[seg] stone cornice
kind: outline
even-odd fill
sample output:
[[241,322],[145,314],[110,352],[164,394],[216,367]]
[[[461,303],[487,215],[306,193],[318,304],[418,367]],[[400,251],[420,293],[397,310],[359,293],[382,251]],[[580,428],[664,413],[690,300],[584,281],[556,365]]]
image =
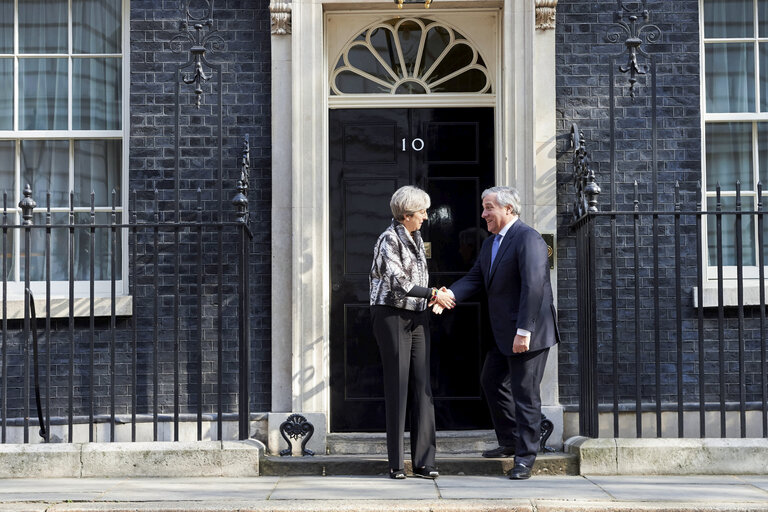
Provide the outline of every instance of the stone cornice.
[[555,28],[556,8],[558,0],[535,0],[536,25],[536,29],[541,29],[543,30]]
[[271,35],[284,35],[291,34],[291,10],[292,10],[290,1],[273,1],[269,4],[271,23]]

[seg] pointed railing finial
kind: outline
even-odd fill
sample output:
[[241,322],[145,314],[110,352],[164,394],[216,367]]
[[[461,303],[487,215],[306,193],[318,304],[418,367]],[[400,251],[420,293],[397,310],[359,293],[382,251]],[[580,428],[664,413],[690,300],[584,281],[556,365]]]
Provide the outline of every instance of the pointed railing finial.
[[21,208],[22,212],[23,221],[23,225],[33,225],[33,211],[37,204],[32,197],[32,190],[30,184],[26,184],[23,190],[23,199],[20,201],[18,206]]
[[574,151],[572,162],[574,166],[573,178],[577,196],[574,203],[574,209],[573,213],[574,219],[578,219],[589,212],[598,212],[598,197],[601,192],[601,188],[597,182],[594,170],[590,168],[590,160],[585,145],[584,135],[579,129],[577,124],[573,122],[571,130],[571,144]]

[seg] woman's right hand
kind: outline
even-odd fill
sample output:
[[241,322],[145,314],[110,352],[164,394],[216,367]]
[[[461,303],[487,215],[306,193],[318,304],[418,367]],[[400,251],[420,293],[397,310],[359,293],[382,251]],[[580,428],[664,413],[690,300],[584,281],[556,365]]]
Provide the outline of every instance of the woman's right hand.
[[445,287],[438,290],[435,299],[436,305],[438,305],[444,309],[452,309],[455,305],[455,301],[452,296]]

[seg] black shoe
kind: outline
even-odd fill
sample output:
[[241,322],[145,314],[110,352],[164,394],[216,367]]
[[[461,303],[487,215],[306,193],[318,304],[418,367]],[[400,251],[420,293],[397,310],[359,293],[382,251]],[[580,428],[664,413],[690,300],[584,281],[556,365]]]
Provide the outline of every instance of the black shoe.
[[494,458],[509,457],[515,455],[515,450],[513,446],[499,446],[499,447],[489,450],[482,452],[482,457],[490,458]]
[[404,469],[390,469],[389,476],[393,479],[405,479],[406,477]]
[[509,478],[513,480],[520,480],[527,479],[531,477],[531,468],[521,463],[516,463],[513,468],[509,473]]
[[419,468],[414,468],[413,471],[414,476],[422,477],[423,478],[433,479],[438,478],[439,474],[435,467],[429,466],[424,466]]

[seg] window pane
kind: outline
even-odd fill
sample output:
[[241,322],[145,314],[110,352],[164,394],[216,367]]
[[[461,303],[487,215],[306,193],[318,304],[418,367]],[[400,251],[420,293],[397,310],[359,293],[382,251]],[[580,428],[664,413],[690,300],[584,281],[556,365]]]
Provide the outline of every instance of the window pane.
[[432,87],[432,92],[464,92],[471,91],[475,92],[480,91],[486,86],[488,79],[483,71],[476,69],[471,69],[436,86]]
[[9,202],[7,206],[11,208],[14,197],[14,158],[15,154],[13,141],[0,141],[0,209],[3,209],[2,198],[3,192],[7,192]]
[[758,19],[759,37],[768,37],[768,3],[764,0],[758,0]]
[[73,0],[72,4],[73,22],[73,53],[121,53],[121,0]]
[[743,190],[752,190],[752,131],[752,123],[712,123],[706,125],[706,172],[707,190],[715,190],[719,181],[723,190],[735,190],[736,180],[741,181]]
[[67,0],[23,0],[18,3],[19,31],[19,53],[67,53],[67,27],[68,23],[67,8]]
[[[349,65],[363,72],[388,82],[393,82],[394,80],[390,74],[375,56],[371,52],[367,46],[359,45],[355,45],[349,49],[348,54]],[[385,30],[378,30],[377,33],[390,34],[390,32]],[[383,39],[384,35],[380,36],[374,33],[375,39]]]
[[351,71],[342,71],[335,77],[336,85],[341,92],[346,94],[365,93],[390,93],[392,88],[383,86]]
[[67,59],[19,59],[20,85],[19,128],[23,130],[46,130],[55,129],[60,130],[67,129]]
[[0,130],[13,130],[13,60],[9,58],[0,59]]
[[13,53],[13,24],[14,20],[13,9],[14,0],[0,0],[0,53]]
[[[97,228],[93,237],[95,265],[94,280],[111,280],[111,230],[107,228]],[[75,280],[90,280],[90,246],[91,240],[90,228],[77,228],[75,232]],[[121,279],[121,251],[120,229],[116,230],[117,238],[116,265],[117,279]],[[100,213],[95,214],[95,224],[111,224],[111,213]],[[75,224],[86,225],[91,223],[90,213],[79,213],[75,215]],[[119,213],[116,220],[119,225],[122,221]]]
[[[371,43],[375,51],[398,77],[403,77],[404,74],[395,44],[393,31],[383,28],[377,28],[370,32]],[[365,46],[353,46],[348,53],[350,63],[352,66],[386,80],[391,80],[391,76]]]
[[[74,258],[75,280],[90,280],[91,231],[87,226],[91,223],[90,213],[76,213],[74,222],[79,226],[74,233]],[[94,275],[94,280],[111,280],[112,232],[110,228],[96,228],[93,235]],[[69,234],[67,229],[51,229],[51,280],[56,280],[69,280]],[[45,231],[40,229],[32,229],[31,246],[31,268],[30,279],[34,281],[42,281],[46,279]],[[115,232],[116,240],[116,279],[121,279],[121,246],[120,231],[118,228]],[[52,214],[52,225],[68,225],[69,219],[66,213]],[[111,224],[111,213],[99,213],[95,214],[95,224]],[[34,224],[45,224],[45,213],[34,214]],[[22,264],[20,279],[25,280],[26,270]],[[22,262],[24,260],[25,248],[22,244],[21,251]],[[119,213],[116,217],[116,223],[122,222]]]
[[704,0],[704,32],[706,38],[743,37],[753,37],[753,0]]
[[[735,227],[736,223],[736,214],[722,214],[722,232],[723,266],[733,266],[737,264]],[[755,244],[755,237],[753,225],[754,220],[752,215],[742,215],[742,265],[756,265]],[[709,258],[709,265],[713,266],[717,265],[717,229],[716,214],[707,214]],[[735,211],[736,205],[735,197],[722,197],[722,211]],[[742,197],[742,211],[753,211],[753,197]],[[716,211],[716,198],[710,197],[706,200],[708,211],[712,212]]]
[[420,66],[421,74],[427,73],[446,48],[450,41],[450,33],[443,27],[437,26],[430,29],[427,34]]
[[[68,256],[69,252],[68,239],[68,231],[65,227],[51,230],[50,252],[51,256],[51,281],[68,281]],[[31,243],[30,264],[31,268],[30,279],[34,281],[44,281],[46,277],[46,231],[41,229],[31,229]],[[68,213],[52,213],[51,225],[69,225]],[[42,212],[34,214],[33,221],[35,225],[46,225],[46,214]],[[22,263],[21,274],[21,280],[25,279],[24,257],[24,242],[22,241],[22,248],[21,259]]]
[[408,21],[403,23],[400,27],[398,33],[402,51],[408,74],[413,74],[415,64],[420,46],[422,30],[417,23]]
[[[5,255],[5,276],[8,281],[14,280],[14,253],[14,237],[10,229],[4,238],[0,230],[0,281],[2,278],[2,262],[3,255]],[[8,225],[13,225],[18,224],[18,218],[13,214],[9,213],[6,220]]]
[[74,142],[74,174],[75,206],[90,206],[90,194],[92,190],[95,194],[95,205],[99,207],[112,206],[111,191],[116,190],[116,205],[120,207],[121,191],[120,187],[121,179],[121,140],[80,140]]
[[759,61],[760,75],[760,96],[761,94],[760,109],[761,112],[768,112],[768,43],[759,43],[759,55],[760,63]]
[[30,183],[32,190],[32,197],[37,203],[39,208],[45,208],[47,200],[46,196],[47,192],[51,191],[51,207],[69,207],[68,195],[69,167],[69,141],[23,140],[21,144],[21,171],[22,187]]
[[395,94],[426,94],[427,92],[426,88],[418,82],[412,81],[407,81],[400,84],[395,91]]
[[706,108],[708,113],[723,112],[750,112],[755,110],[754,59],[754,45],[750,43],[729,43],[725,44],[706,44],[705,49],[706,93]]
[[757,123],[758,139],[759,167],[759,179],[763,185],[763,190],[768,192],[768,123]]
[[122,104],[121,97],[121,64],[119,59],[109,58],[73,59],[73,129],[88,129],[93,130],[120,129]]

